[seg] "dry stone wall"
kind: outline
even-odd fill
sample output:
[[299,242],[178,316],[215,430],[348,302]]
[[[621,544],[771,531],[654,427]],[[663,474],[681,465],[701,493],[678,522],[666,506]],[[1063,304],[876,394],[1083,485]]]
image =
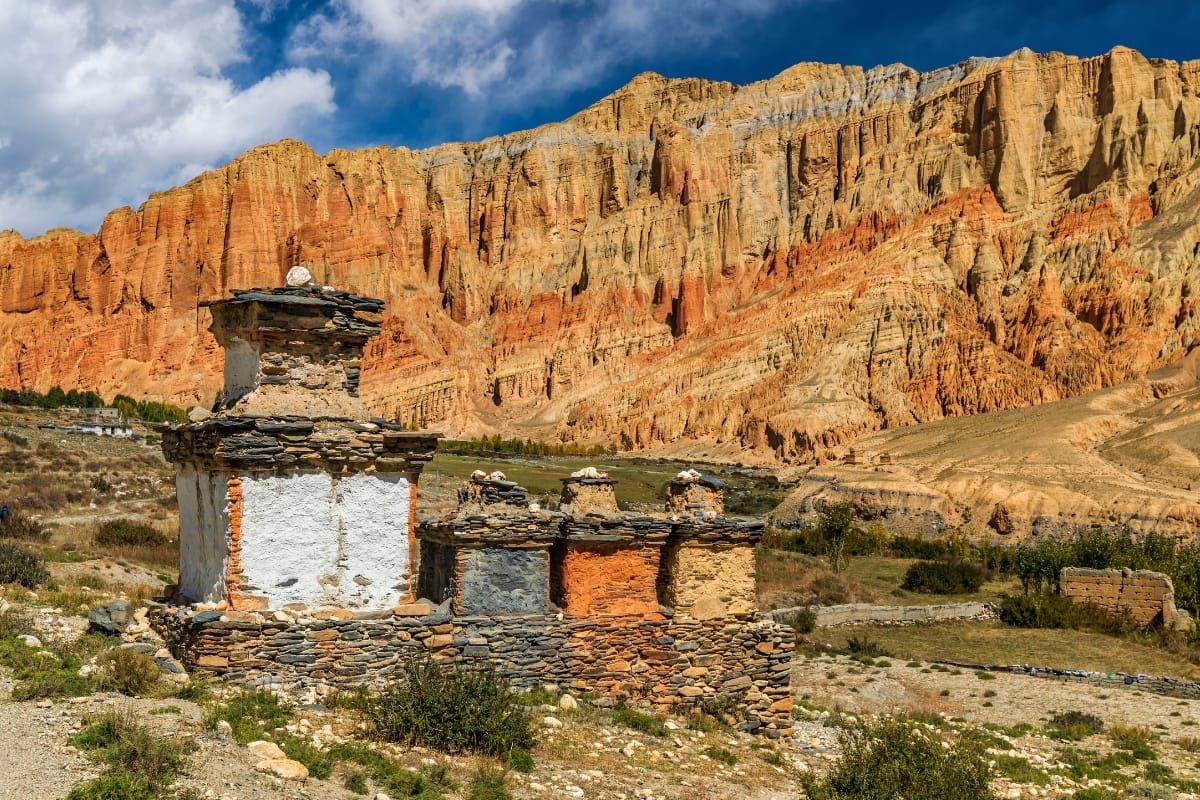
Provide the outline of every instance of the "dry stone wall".
[[665,618],[641,620],[625,618],[560,620],[546,615],[502,618],[458,617],[420,605],[425,616],[366,614],[329,619],[284,619],[285,615],[161,608],[153,612],[155,625],[165,634],[173,651],[188,667],[234,681],[295,687],[316,685],[363,686],[402,671],[409,658],[424,655],[469,667],[493,667],[517,686],[532,687],[548,683],[663,712],[678,712],[709,699],[734,701],[743,717],[740,728],[772,737],[790,735],[792,700],[789,675],[795,636],[788,627],[741,618],[704,621]]
[[1144,570],[1100,570],[1068,567],[1063,569],[1060,575],[1060,593],[1076,602],[1091,604],[1111,613],[1129,616],[1137,625],[1146,626],[1160,620],[1166,628],[1190,627],[1191,620],[1186,612],[1176,609],[1174,602],[1174,589],[1170,578],[1162,573]]

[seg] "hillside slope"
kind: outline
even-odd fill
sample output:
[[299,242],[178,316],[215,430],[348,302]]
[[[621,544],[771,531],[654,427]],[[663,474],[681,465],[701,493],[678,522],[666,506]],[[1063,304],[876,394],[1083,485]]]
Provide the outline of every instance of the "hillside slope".
[[59,229],[30,240],[0,232],[0,385],[43,388],[59,383],[207,404],[219,384],[220,354],[195,303],[235,287],[278,284],[289,264],[307,263],[321,281],[388,300],[386,331],[372,346],[362,388],[380,413],[462,434],[488,432],[606,441],[637,450],[691,437],[794,461],[817,460],[862,433],[946,417],[1039,404],[1116,384],[1181,358],[1200,338],[1200,62],[1153,61],[1120,47],[1095,59],[1020,51],[1001,59],[978,59],[925,74],[897,65],[871,69],[802,63],[768,80],[744,86],[647,74],[561,123],[474,143],[447,144],[422,151],[386,148],[318,154],[294,140],[263,146],[131,209],[113,210],[94,236]]

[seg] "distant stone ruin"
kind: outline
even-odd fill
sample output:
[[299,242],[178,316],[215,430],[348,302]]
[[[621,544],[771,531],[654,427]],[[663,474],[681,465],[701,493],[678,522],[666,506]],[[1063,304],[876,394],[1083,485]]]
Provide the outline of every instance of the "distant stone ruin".
[[1172,580],[1163,573],[1145,570],[1111,569],[1103,570],[1067,567],[1062,570],[1060,576],[1060,592],[1075,602],[1090,604],[1110,613],[1129,617],[1137,626],[1145,627],[1158,623],[1168,629],[1191,630],[1193,623],[1187,611],[1177,609],[1174,602],[1174,590]]
[[227,351],[225,389],[220,406],[164,431],[163,452],[176,465],[182,542],[177,604],[155,612],[153,622],[185,665],[233,680],[303,686],[363,685],[403,669],[408,658],[425,653],[452,663],[493,666],[519,686],[552,684],[667,711],[722,697],[736,702],[744,729],[777,737],[791,732],[790,660],[795,640],[790,629],[756,615],[752,550],[763,532],[763,522],[724,517],[721,482],[690,470],[679,474],[668,488],[666,514],[652,515],[620,511],[613,478],[589,466],[564,479],[559,510],[544,510],[504,474],[476,472],[459,491],[459,507],[442,517],[415,524],[419,474],[435,451],[436,437],[368,417],[357,397],[358,366],[368,339],[378,333],[382,302],[297,282],[285,288],[235,293],[211,305],[214,334]]

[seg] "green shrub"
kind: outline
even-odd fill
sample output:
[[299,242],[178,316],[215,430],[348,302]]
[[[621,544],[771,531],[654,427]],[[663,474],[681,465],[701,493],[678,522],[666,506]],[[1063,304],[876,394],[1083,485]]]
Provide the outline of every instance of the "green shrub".
[[816,628],[816,613],[812,608],[807,606],[795,610],[779,617],[778,621],[791,627],[796,634],[801,635],[810,633]]
[[1047,726],[1047,735],[1051,738],[1062,740],[1075,741],[1084,739],[1102,731],[1104,727],[1103,721],[1095,715],[1085,712],[1073,710],[1059,713],[1052,716]]
[[189,745],[182,740],[157,736],[136,721],[130,713],[108,712],[85,719],[86,727],[67,741],[82,751],[92,760],[106,764],[107,768],[101,776],[78,786],[67,796],[69,800],[147,800],[158,797],[173,784],[185,763]]
[[865,635],[861,636],[854,634],[847,640],[847,650],[852,654],[869,658],[875,658],[892,655],[878,642]]
[[331,775],[336,761],[329,752],[316,746],[307,738],[289,735],[272,737],[288,757],[303,764],[313,778],[326,779]]
[[103,670],[102,684],[106,687],[129,696],[141,696],[157,684],[161,676],[161,672],[154,658],[150,655],[126,648],[114,648],[101,656],[99,663]]
[[213,728],[222,720],[230,725],[233,738],[242,745],[262,738],[270,732],[287,724],[291,715],[291,707],[269,691],[257,689],[242,691],[211,708],[206,714],[204,721],[207,728]]
[[1003,623],[1016,627],[1056,629],[1072,629],[1089,630],[1114,635],[1120,635],[1131,631],[1136,627],[1128,617],[1113,614],[1090,604],[1078,604],[1063,595],[1040,592],[1003,598],[1000,603],[999,618]]
[[511,796],[507,789],[504,774],[492,768],[481,767],[474,775],[468,788],[467,800],[511,800]]
[[156,794],[145,777],[118,770],[108,770],[97,777],[75,786],[66,796],[65,800],[155,800]]
[[44,542],[48,541],[50,534],[48,529],[40,522],[19,512],[13,512],[0,522],[0,538],[24,540],[29,541]]
[[327,751],[330,757],[336,761],[353,763],[362,767],[366,774],[389,795],[394,798],[420,798],[420,800],[434,800],[442,796],[437,787],[442,781],[430,779],[413,770],[405,768],[381,754],[360,743],[354,742],[339,742],[331,745]]
[[5,430],[0,435],[6,440],[17,447],[24,448],[29,445],[29,439],[26,437],[13,431]]
[[911,565],[905,575],[901,588],[910,591],[931,594],[968,594],[977,592],[983,584],[985,573],[979,566],[962,561],[919,561]]
[[1109,738],[1115,747],[1128,752],[1137,760],[1152,760],[1158,757],[1150,744],[1158,738],[1150,729],[1144,726],[1117,725],[1112,726],[1108,733]]
[[514,749],[530,750],[535,742],[528,709],[517,704],[517,697],[505,680],[490,670],[470,671],[457,667],[445,669],[428,657],[410,660],[404,675],[389,684],[367,702],[368,714],[377,736],[387,741],[426,746],[449,752],[467,751],[502,756]]
[[31,589],[49,581],[49,574],[40,555],[30,550],[8,542],[0,541],[0,583],[16,583]]
[[714,761],[721,763],[728,766],[734,766],[737,762],[737,758],[733,753],[726,749],[715,746],[709,746],[702,752],[707,756]]
[[70,652],[59,653],[46,649],[32,648],[15,639],[0,640],[0,664],[9,668],[17,682],[11,691],[12,699],[19,700],[82,696],[91,693],[93,686],[92,679],[78,674],[84,660]]
[[980,744],[964,738],[946,747],[937,735],[924,730],[906,718],[886,718],[874,723],[859,723],[843,729],[839,735],[843,756],[831,771],[819,779],[807,774],[799,777],[810,800],[877,800],[881,798],[919,798],[923,800],[995,800],[989,787],[990,769]]
[[620,706],[613,710],[612,719],[614,723],[657,737],[665,737],[669,732],[661,718],[626,707]]
[[96,545],[103,546],[160,546],[168,543],[167,537],[152,526],[135,520],[125,519],[116,519],[103,522],[96,531],[93,538]]
[[214,694],[206,678],[193,672],[188,678],[187,682],[179,686],[174,692],[174,698],[199,703],[205,703],[213,699]]
[[360,795],[365,795],[369,790],[366,773],[361,770],[352,770],[345,773],[343,777],[343,784],[347,790]]
[[891,537],[887,549],[890,556],[898,558],[913,558],[931,561],[955,557],[955,549],[946,539],[903,535],[896,535]]
[[11,607],[0,613],[0,640],[33,634],[33,626],[31,614],[15,607]]
[[504,759],[505,766],[514,771],[527,774],[533,771],[535,764],[532,754],[527,750],[519,748],[515,748],[507,753]]

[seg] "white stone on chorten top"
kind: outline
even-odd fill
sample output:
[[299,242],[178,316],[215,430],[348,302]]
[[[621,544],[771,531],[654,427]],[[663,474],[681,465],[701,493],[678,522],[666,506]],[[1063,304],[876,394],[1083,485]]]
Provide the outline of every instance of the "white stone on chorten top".
[[286,286],[291,287],[298,287],[311,285],[315,282],[309,269],[300,265],[291,267],[288,272],[285,279]]

